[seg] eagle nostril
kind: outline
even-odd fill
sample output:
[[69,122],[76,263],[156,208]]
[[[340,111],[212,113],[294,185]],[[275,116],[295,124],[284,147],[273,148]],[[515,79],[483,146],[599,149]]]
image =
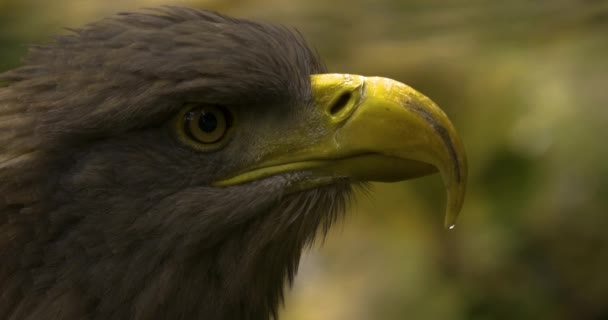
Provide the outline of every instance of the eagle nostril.
[[335,115],[345,108],[348,104],[352,97],[352,96],[351,92],[343,92],[335,101],[329,111],[330,115]]

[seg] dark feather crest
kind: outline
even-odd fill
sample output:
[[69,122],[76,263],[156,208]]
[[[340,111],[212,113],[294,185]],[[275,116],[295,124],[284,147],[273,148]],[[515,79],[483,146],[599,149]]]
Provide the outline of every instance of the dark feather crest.
[[[151,10],[158,14],[124,13],[90,24],[71,35],[58,36],[53,43],[32,48],[23,67],[0,74],[0,82],[8,83],[8,87],[0,87],[0,192],[8,197],[29,181],[39,179],[50,170],[44,166],[66,151],[72,145],[103,137],[115,135],[162,121],[181,107],[185,100],[205,101],[210,103],[255,105],[260,104],[289,105],[310,96],[309,75],[326,71],[316,53],[309,48],[300,34],[285,27],[242,19],[237,19],[209,11],[178,7],[163,7]],[[14,201],[0,198],[0,207],[3,201],[26,202],[28,195],[14,195],[22,199]],[[43,172],[38,174],[33,168],[41,168]]]

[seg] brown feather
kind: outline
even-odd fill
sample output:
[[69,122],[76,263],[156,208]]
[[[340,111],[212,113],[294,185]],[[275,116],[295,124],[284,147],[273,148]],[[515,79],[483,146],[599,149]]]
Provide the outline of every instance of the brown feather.
[[[292,283],[302,249],[312,242],[320,225],[325,231],[345,208],[352,187],[347,179],[326,187],[293,194],[285,193],[291,180],[301,178],[301,173],[284,174],[233,187],[213,188],[210,182],[257,161],[260,143],[271,146],[273,141],[264,141],[259,128],[305,126],[297,116],[312,108],[309,75],[326,71],[324,66],[298,33],[285,27],[228,17],[214,12],[177,7],[161,7],[149,13],[123,13],[55,38],[53,43],[32,48],[22,67],[0,75],[0,145],[0,319],[266,319],[276,315],[285,282]],[[225,105],[266,123],[250,125],[248,132],[235,133],[234,140],[219,152],[201,153],[176,142],[168,130],[168,121],[188,101]]]

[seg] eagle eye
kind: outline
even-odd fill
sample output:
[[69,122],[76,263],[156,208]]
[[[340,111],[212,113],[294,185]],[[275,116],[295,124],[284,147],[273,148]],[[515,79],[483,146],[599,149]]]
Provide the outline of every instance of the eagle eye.
[[209,150],[218,148],[224,145],[224,143],[232,126],[232,115],[228,110],[222,107],[213,105],[193,105],[191,104],[186,106],[178,116],[176,123],[178,137],[190,145],[198,149]]

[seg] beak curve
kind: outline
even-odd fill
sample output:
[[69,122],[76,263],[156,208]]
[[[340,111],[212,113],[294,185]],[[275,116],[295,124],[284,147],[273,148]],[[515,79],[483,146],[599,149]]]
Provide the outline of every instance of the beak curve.
[[311,76],[314,106],[321,115],[325,133],[312,144],[303,142],[300,151],[273,157],[252,169],[214,184],[220,186],[232,185],[284,172],[307,170],[324,177],[348,177],[356,181],[379,181],[388,182],[405,180],[427,175],[439,171],[447,190],[446,227],[452,228],[462,207],[466,188],[467,162],[463,144],[454,127],[446,115],[433,101],[407,85],[391,79],[344,74],[321,74]]

